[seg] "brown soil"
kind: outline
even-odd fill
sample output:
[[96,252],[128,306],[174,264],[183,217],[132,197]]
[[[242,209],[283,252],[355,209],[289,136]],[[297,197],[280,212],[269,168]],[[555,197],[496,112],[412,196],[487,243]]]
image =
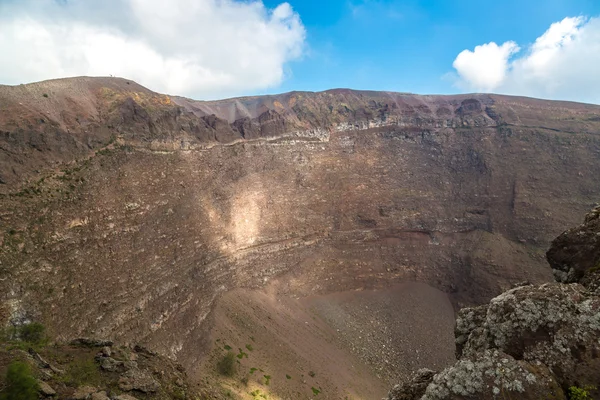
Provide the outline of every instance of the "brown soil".
[[[405,379],[408,373],[420,367],[441,368],[454,362],[453,335],[454,311],[446,295],[424,284],[408,283],[385,289],[354,291],[298,299],[278,296],[273,285],[265,291],[237,289],[227,293],[218,300],[215,310],[215,326],[211,333],[213,345],[209,356],[201,366],[198,375],[206,386],[215,387],[222,383],[224,396],[229,391],[245,399],[252,399],[261,394],[277,399],[377,399],[385,395],[393,382]],[[215,367],[229,350],[240,356],[236,376],[223,380]],[[270,376],[268,386],[265,376]]]

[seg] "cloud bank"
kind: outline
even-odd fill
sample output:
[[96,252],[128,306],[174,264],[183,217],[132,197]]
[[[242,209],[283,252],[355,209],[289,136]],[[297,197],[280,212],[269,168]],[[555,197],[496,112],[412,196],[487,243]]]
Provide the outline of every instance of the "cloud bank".
[[79,0],[4,0],[0,5],[0,83],[17,84],[60,77],[85,75],[96,76],[120,76],[130,78],[156,91],[207,99],[235,95],[276,86],[285,78],[286,63],[301,57],[305,43],[305,30],[300,17],[288,3],[282,3],[274,9],[267,9],[261,1],[215,0],[105,0],[98,2]]
[[600,18],[569,17],[552,24],[546,32],[536,39],[534,43],[521,50],[517,44],[511,41],[498,45],[493,42],[478,46],[473,50],[464,50],[456,58],[453,64],[457,75],[456,85],[463,90],[503,93],[536,97],[600,103]]

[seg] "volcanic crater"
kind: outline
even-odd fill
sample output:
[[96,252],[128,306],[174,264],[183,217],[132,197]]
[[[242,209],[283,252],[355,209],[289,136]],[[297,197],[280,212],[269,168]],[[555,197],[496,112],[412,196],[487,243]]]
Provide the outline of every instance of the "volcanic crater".
[[[338,89],[318,93],[301,92],[213,101],[199,101],[155,93],[127,79],[82,77],[15,86],[0,86],[0,322],[6,325],[32,321],[43,323],[54,341],[66,342],[79,337],[98,337],[129,345],[140,344],[180,363],[206,398],[254,398],[262,393],[276,399],[370,399],[383,397],[391,387],[421,367],[440,369],[454,362],[454,315],[460,307],[481,304],[521,281],[541,283],[553,280],[544,256],[551,240],[578,220],[600,197],[600,106],[485,94],[434,96]],[[218,364],[230,352],[234,352],[236,372],[231,378],[220,373]]]

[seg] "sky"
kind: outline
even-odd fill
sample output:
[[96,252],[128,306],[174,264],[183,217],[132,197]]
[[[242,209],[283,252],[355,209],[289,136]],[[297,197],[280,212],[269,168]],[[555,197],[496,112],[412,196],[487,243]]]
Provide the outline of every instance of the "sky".
[[276,93],[298,90],[318,91],[338,87],[431,94],[487,92],[576,101],[600,104],[600,0],[514,0],[492,1],[470,0],[269,0],[102,0],[0,0],[0,84],[16,84],[72,76],[119,76],[134,80],[155,91],[206,100],[245,95]]

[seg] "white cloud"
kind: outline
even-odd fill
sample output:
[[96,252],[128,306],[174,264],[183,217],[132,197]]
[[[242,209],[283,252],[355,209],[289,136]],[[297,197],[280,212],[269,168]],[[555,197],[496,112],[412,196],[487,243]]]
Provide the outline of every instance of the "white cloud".
[[157,91],[203,98],[215,98],[243,93],[275,86],[283,81],[285,63],[301,57],[305,42],[305,31],[299,16],[286,2],[269,11],[260,1],[216,0],[106,0],[100,3],[81,0],[21,0],[0,2],[0,76],[1,83],[15,84],[60,77],[81,75],[102,76],[114,75],[130,78]]
[[512,42],[507,42],[500,46],[493,42],[487,44],[476,46],[474,51],[466,50],[462,51],[454,61],[453,66],[458,72],[463,81],[468,87],[472,87],[479,91],[489,91],[494,89],[505,80],[509,57],[520,50],[516,43]]
[[517,45],[513,42],[507,42],[500,46],[490,43],[475,47],[475,51],[465,50],[458,55],[453,64],[458,76],[456,83],[458,87],[468,90],[503,93],[548,98],[600,103],[600,27],[600,18],[590,18],[575,17],[564,19],[551,25],[548,30],[523,52],[517,54]]

